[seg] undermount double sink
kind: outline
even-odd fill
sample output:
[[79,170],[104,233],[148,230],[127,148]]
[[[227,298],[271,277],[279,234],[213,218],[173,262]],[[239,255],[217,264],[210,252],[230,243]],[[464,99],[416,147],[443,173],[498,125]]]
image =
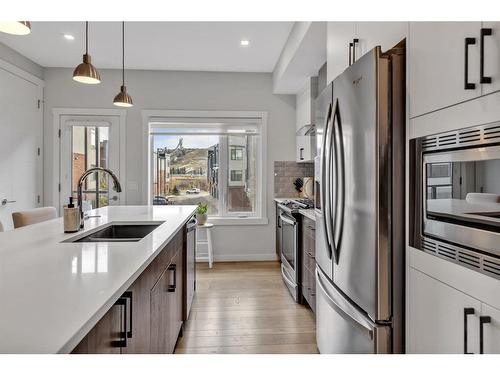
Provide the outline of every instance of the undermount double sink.
[[138,242],[160,226],[164,222],[149,222],[139,223],[135,222],[133,223],[109,223],[103,227],[97,228],[89,233],[79,235],[62,242]]

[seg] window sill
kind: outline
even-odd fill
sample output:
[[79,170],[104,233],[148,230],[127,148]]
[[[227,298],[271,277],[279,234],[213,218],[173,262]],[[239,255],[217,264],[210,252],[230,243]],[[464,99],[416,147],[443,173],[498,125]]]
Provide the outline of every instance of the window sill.
[[237,217],[208,217],[207,223],[208,222],[215,225],[227,226],[250,225],[266,225],[270,223],[267,217],[263,218],[255,217],[245,217],[241,218]]

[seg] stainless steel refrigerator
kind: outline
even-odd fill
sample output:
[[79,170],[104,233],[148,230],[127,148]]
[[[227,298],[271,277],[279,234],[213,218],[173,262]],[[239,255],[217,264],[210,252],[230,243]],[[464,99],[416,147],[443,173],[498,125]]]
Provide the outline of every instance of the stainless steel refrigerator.
[[400,353],[404,351],[404,243],[405,123],[405,40],[384,54],[378,47],[367,53],[350,66],[323,91],[316,100],[318,152],[316,163],[316,263],[316,307],[317,343],[320,353]]

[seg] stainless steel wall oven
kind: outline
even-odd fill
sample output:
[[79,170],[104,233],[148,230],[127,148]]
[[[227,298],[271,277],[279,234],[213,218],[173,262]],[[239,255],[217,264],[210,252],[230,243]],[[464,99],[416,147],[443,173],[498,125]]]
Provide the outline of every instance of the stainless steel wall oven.
[[495,123],[411,140],[410,171],[410,245],[500,279],[500,123]]

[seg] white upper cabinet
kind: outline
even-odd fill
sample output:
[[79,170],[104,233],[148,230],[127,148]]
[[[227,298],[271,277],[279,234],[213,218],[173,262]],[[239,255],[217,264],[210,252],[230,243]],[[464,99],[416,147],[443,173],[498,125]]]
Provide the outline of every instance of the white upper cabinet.
[[392,48],[407,36],[408,28],[408,22],[356,22],[356,32],[358,41],[356,45],[355,53],[356,59],[377,46],[381,46],[382,51],[386,51]]
[[309,125],[314,124],[315,120],[315,99],[317,95],[317,77],[312,77],[306,86],[301,92],[296,95],[296,130],[298,130],[305,126]]
[[296,95],[296,162],[310,162],[314,160],[316,148],[315,145],[315,138],[311,134],[311,127],[315,122],[315,99],[318,93],[318,77],[310,77],[306,86],[300,93]]
[[374,47],[379,46],[385,51],[393,47],[399,42],[406,37],[408,29],[408,22],[327,22],[327,83],[331,82],[351,64]]
[[[409,267],[409,309],[407,317],[407,323],[409,327],[408,333],[407,352],[423,354],[461,354],[465,349],[469,353],[479,353],[479,317],[481,310],[481,302],[421,272]],[[467,343],[467,349],[463,346]]]
[[481,95],[481,85],[479,80],[480,54],[480,38],[481,22],[411,22],[409,28],[409,44],[408,48],[409,68],[410,102],[410,117],[414,117],[471,99]]
[[483,56],[484,58],[483,75],[486,79],[487,82],[489,76],[491,83],[483,83],[482,86],[483,95],[489,93],[500,90],[500,22],[483,22],[482,32],[480,35],[480,40],[482,33],[484,42]]
[[356,22],[327,22],[327,84],[331,82],[349,66],[350,62],[349,58],[352,53],[352,49],[350,45],[356,37]]

